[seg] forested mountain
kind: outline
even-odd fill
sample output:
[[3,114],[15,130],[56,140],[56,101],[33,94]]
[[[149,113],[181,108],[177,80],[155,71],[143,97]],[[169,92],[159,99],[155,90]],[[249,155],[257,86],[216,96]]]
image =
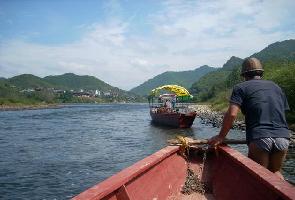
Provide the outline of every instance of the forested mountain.
[[[294,68],[295,58],[295,40],[285,40],[287,41],[277,42],[272,44],[257,53],[255,53],[248,57],[255,57],[259,59],[262,63],[265,71],[264,76],[265,79],[274,80],[279,81],[279,79],[283,79],[290,76],[295,76],[294,72],[295,66]],[[240,78],[240,73],[241,67],[238,68],[233,69],[227,78],[226,83],[227,88],[230,88],[242,80]],[[289,74],[285,74],[283,78],[284,70],[285,72],[289,71]],[[290,84],[294,81],[290,80]]]
[[197,100],[205,100],[210,98],[214,96],[214,95],[218,90],[222,90],[225,86],[227,77],[228,77],[231,72],[235,69],[240,68],[241,65],[243,61],[243,59],[233,56],[223,65],[223,67],[215,71],[209,73],[200,78],[197,82],[193,83],[192,88],[191,86],[190,90]]
[[[263,78],[267,80],[271,80],[278,84],[284,91],[286,94],[291,110],[287,115],[289,123],[295,123],[295,61],[295,40],[285,40],[287,41],[277,42],[270,45],[259,52],[254,54],[248,57],[255,57],[261,60],[265,71]],[[236,84],[242,81],[240,77],[240,73],[242,60],[240,60],[240,64],[233,68],[225,67],[229,62],[229,61],[220,69],[214,72],[212,72],[203,77],[192,86],[191,90],[197,101],[209,101],[218,109],[223,109],[227,104],[231,89]]]
[[0,84],[4,84],[6,82],[6,78],[0,77]]
[[222,69],[224,70],[228,70],[229,71],[234,69],[240,67],[243,61],[244,60],[240,58],[235,56],[233,56],[223,65]]
[[139,95],[148,95],[151,90],[159,86],[169,84],[174,84],[182,86],[186,88],[190,88],[192,84],[206,74],[212,71],[216,71],[216,68],[210,67],[206,65],[205,65],[193,70],[176,72],[168,71],[154,77],[154,78],[150,79],[142,84],[130,90],[130,91],[135,93]]
[[97,89],[107,91],[105,90],[110,90],[115,88],[110,85],[93,76],[86,76],[88,75],[81,76],[71,73],[65,73],[67,74],[52,76],[47,76],[43,78],[43,80],[60,89],[70,89],[77,90],[82,89],[93,90]]
[[47,76],[43,78],[38,77],[31,74],[24,74],[7,79],[3,79],[4,81],[21,89],[36,88],[51,88],[63,90],[74,90],[78,91],[82,89],[85,90],[93,90],[108,91],[110,90],[115,91],[119,91],[123,93],[127,93],[127,92],[118,88],[112,86],[100,80],[93,76],[82,76],[71,73],[65,73],[67,74],[52,76]]
[[[66,74],[54,76],[49,76],[42,78],[29,74],[25,74],[6,79],[1,77],[0,82],[0,104],[21,103],[32,103],[45,102],[49,103],[58,102],[79,102],[82,100],[74,96],[83,96],[95,97],[92,99],[83,99],[88,102],[103,102],[138,101],[143,101],[140,97],[135,94],[120,89],[112,86],[92,76],[81,76],[71,73],[66,73]],[[82,91],[85,93],[78,93]]]
[[20,75],[7,79],[8,82],[13,85],[19,88],[24,89],[29,88],[48,87],[46,88],[52,87],[52,85],[48,83],[41,78],[33,75],[31,74],[24,74]]
[[261,51],[252,55],[251,56],[251,57],[255,57],[259,59],[263,62],[268,61],[275,61],[282,60],[287,61],[285,60],[291,61],[295,61],[295,40],[293,39],[289,40],[286,40],[281,42],[277,42],[269,45],[269,46],[265,48]]

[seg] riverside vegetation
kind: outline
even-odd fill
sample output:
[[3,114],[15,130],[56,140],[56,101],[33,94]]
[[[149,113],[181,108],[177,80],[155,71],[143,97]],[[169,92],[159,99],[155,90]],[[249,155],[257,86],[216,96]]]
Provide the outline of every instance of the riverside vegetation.
[[92,76],[80,76],[70,73],[60,75],[58,76],[49,76],[42,78],[29,74],[25,74],[13,77],[8,79],[0,78],[0,109],[4,110],[9,109],[34,108],[43,108],[55,106],[55,104],[68,103],[99,103],[122,102],[136,102],[145,101],[140,96],[120,89],[112,86]]
[[[288,122],[294,130],[295,118],[295,78],[294,80],[295,74],[295,62],[277,62],[272,61],[264,63],[265,70],[265,74],[264,79],[273,81],[279,85],[284,91],[287,97],[290,109],[286,114]],[[222,84],[216,85],[212,85],[209,90],[206,96],[202,96],[200,102],[207,102],[212,105],[212,109],[223,112],[227,109],[228,104],[228,100],[230,96],[232,89],[233,85],[241,81],[239,75],[240,73],[238,68],[230,73],[226,79]],[[278,70],[277,66],[282,66]],[[242,116],[240,114],[239,118],[240,120]]]
[[[295,58],[295,40],[287,40],[282,42],[278,42],[270,45],[261,51],[250,56],[251,57],[255,57],[261,60],[265,70],[263,79],[271,80],[278,84],[283,90],[287,97],[290,109],[286,114],[290,129],[295,130]],[[194,83],[190,89],[195,97],[194,101],[210,104],[212,109],[221,112],[225,112],[228,106],[228,101],[230,97],[233,86],[242,81],[240,75],[241,64],[244,60],[233,56],[230,60],[225,63],[221,69],[207,74]],[[242,115],[239,115],[239,120],[243,119]]]

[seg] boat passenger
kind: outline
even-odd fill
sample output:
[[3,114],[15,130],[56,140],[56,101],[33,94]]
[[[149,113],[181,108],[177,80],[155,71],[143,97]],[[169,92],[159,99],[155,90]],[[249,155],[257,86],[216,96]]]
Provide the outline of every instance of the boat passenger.
[[172,107],[174,110],[176,103],[176,99],[175,95],[172,99]]
[[228,109],[223,118],[223,124],[219,134],[213,137],[209,140],[209,144],[215,146],[222,143],[237,116],[240,109],[245,116],[246,130],[246,139],[248,146],[248,157],[265,167],[283,179],[281,172],[282,165],[287,153],[290,137],[285,115],[285,111],[290,109],[285,95],[280,87],[271,81],[262,80],[263,72],[263,68],[259,60],[255,58],[246,58],[242,65],[241,75],[245,81],[234,86],[230,100],[230,104]]
[[166,103],[167,108],[170,109],[172,108],[172,104],[171,101],[167,100]]

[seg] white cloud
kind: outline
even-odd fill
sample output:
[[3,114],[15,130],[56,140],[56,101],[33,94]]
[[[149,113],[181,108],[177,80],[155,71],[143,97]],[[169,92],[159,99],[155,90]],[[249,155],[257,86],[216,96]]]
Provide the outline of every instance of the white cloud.
[[131,60],[130,63],[131,64],[135,66],[148,66],[149,64],[150,63],[146,60],[138,58],[135,58]]
[[97,24],[91,25],[90,32],[85,36],[86,40],[90,40],[91,42],[98,43],[109,43],[113,45],[116,45],[121,46],[125,40],[125,36],[124,35],[126,30],[127,24],[125,24],[118,22],[111,22],[111,24],[106,24],[108,25],[102,24]]
[[260,1],[252,0],[236,1],[232,0],[218,1],[174,1],[165,1],[159,10],[155,13],[150,13],[147,17],[148,24],[152,27],[149,34],[139,35],[129,31],[137,27],[132,23],[137,19],[125,20],[119,14],[123,9],[117,1],[112,1],[104,8],[110,10],[108,19],[102,22],[89,25],[82,25],[87,31],[80,40],[71,44],[57,45],[45,45],[17,40],[4,41],[0,37],[0,76],[8,77],[23,73],[31,73],[41,76],[71,72],[78,74],[84,74],[93,75],[110,84],[125,89],[129,89],[138,85],[150,78],[165,71],[171,71],[190,70],[205,64],[217,67],[221,66],[233,55],[241,57],[245,57],[260,50],[270,43],[287,39],[295,38],[295,31],[293,26],[286,30],[283,26],[295,18],[293,13],[294,1]]

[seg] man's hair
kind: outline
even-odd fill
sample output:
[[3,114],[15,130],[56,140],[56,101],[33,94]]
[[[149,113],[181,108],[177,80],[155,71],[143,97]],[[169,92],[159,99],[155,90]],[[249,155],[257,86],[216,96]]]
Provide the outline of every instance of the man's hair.
[[263,71],[250,71],[245,73],[244,72],[243,77],[247,78],[251,78],[249,79],[256,77],[254,76],[258,76],[262,77],[263,75]]

